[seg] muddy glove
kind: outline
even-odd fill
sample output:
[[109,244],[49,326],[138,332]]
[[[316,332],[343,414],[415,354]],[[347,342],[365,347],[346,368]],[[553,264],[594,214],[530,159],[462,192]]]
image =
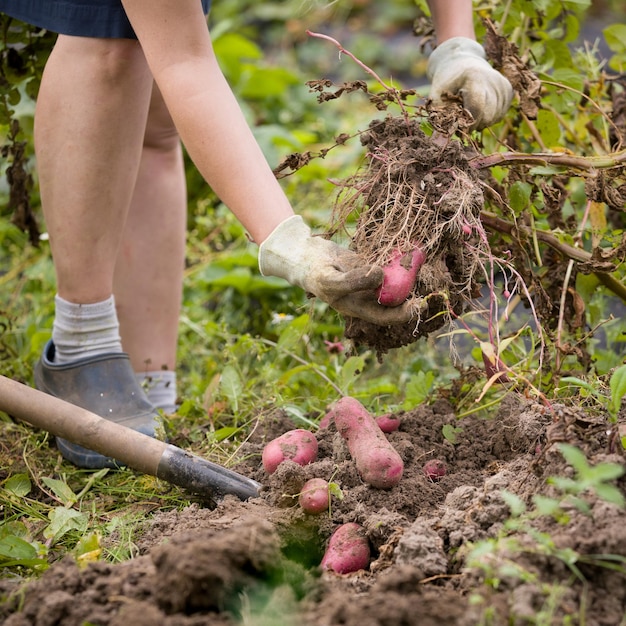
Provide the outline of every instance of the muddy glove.
[[259,248],[259,267],[262,274],[280,277],[323,300],[344,316],[359,318],[378,325],[384,325],[408,322],[416,312],[412,309],[410,301],[398,307],[388,307],[378,304],[375,293],[376,288],[382,283],[383,272],[380,267],[364,265],[363,260],[356,253],[320,237],[312,236],[311,231],[300,216],[293,216],[280,223]]
[[513,95],[513,89],[508,80],[487,62],[485,52],[482,46],[471,38],[455,37],[447,40],[436,48],[429,57],[427,73],[431,83],[430,98],[436,103],[440,103],[444,92],[462,96],[464,106],[472,115],[475,121],[472,128],[481,129],[492,125],[501,120],[509,108]]

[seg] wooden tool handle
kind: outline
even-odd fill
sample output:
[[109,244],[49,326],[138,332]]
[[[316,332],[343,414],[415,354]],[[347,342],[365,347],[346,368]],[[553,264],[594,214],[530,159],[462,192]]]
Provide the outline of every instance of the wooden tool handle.
[[146,474],[155,475],[162,455],[167,444],[126,427],[107,420],[87,410],[2,376],[0,376],[0,410],[52,434],[114,459],[131,468]]
[[57,436],[114,459],[134,470],[160,478],[213,500],[218,499],[227,494],[235,495],[243,500],[258,496],[262,487],[259,483],[181,449],[105,419],[89,411],[0,375],[0,409],[10,415]]

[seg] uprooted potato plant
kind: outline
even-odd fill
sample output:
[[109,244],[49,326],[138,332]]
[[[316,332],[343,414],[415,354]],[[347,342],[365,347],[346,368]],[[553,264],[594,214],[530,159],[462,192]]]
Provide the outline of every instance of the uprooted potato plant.
[[[339,135],[334,146],[319,153],[292,154],[275,170],[279,173],[295,169],[358,136],[365,153],[358,172],[338,183],[333,223],[326,236],[347,233],[353,249],[362,255],[365,263],[387,266],[398,256],[418,250],[424,253],[410,294],[414,315],[410,323],[382,327],[348,317],[345,333],[355,344],[373,347],[380,357],[391,349],[411,343],[447,325],[459,324],[478,340],[464,313],[483,316],[487,335],[483,341],[496,365],[490,375],[505,367],[500,358],[499,314],[520,304],[529,310],[541,364],[547,347],[552,348],[557,371],[568,358],[587,369],[591,361],[584,340],[591,335],[584,302],[600,285],[626,302],[624,281],[626,182],[626,98],[622,77],[594,57],[596,50],[572,53],[571,64],[579,67],[581,54],[590,69],[583,82],[563,71],[547,76],[537,50],[524,50],[496,32],[496,26],[486,22],[484,43],[491,62],[510,80],[517,96],[504,122],[480,134],[471,131],[472,119],[459,97],[451,96],[438,107],[414,93],[389,85],[330,36],[310,33],[336,46],[375,79],[370,87],[364,80],[336,85],[326,79],[308,82],[321,103],[365,93],[374,109],[369,127]],[[528,46],[535,37],[545,43],[547,35],[529,31]],[[538,14],[530,24],[538,29],[547,27]],[[566,18],[566,12],[554,18],[553,26]]]

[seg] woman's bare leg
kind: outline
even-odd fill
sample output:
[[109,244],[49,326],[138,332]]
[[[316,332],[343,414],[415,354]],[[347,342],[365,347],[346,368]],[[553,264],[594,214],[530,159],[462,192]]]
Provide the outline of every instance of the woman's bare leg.
[[155,85],[152,98],[138,175],[114,274],[114,290],[124,350],[129,352],[135,372],[158,370],[175,370],[185,251],[186,221],[186,185],[182,151],[178,134],[159,92]]
[[35,129],[38,169],[43,209],[56,271],[59,295],[68,302],[84,304],[100,302],[111,296],[115,263],[138,171],[151,91],[152,79],[141,48],[136,41],[60,36],[46,66],[37,103]]

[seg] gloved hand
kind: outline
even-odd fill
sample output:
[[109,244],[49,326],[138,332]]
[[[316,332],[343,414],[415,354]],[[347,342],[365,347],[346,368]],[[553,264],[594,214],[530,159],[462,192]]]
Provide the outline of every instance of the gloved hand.
[[431,82],[430,98],[436,103],[440,103],[443,92],[462,95],[464,107],[472,114],[475,121],[472,128],[481,129],[496,123],[506,114],[513,96],[513,89],[508,80],[487,62],[485,52],[482,46],[474,40],[463,37],[455,37],[445,41],[432,52],[428,60],[427,75]]
[[382,267],[364,265],[362,259],[354,252],[321,237],[312,236],[311,231],[300,216],[293,216],[280,223],[259,248],[259,267],[262,274],[280,277],[323,300],[344,316],[355,317],[381,326],[407,322],[416,315],[415,304],[410,301],[396,307],[389,307],[378,304],[375,293],[376,288],[382,283],[383,275]]

